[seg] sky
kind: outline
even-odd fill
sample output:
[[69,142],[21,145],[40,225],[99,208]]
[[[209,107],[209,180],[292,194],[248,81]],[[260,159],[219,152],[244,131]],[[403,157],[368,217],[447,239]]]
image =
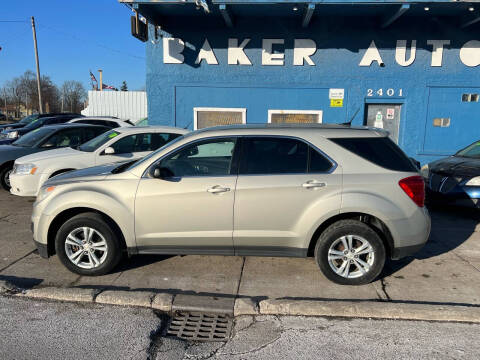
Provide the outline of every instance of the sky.
[[40,69],[41,75],[48,75],[59,87],[65,80],[76,80],[82,82],[86,89],[91,89],[89,71],[90,69],[99,81],[98,69],[103,69],[103,82],[119,88],[123,80],[127,82],[129,90],[145,89],[145,44],[130,35],[130,16],[134,14],[129,8],[115,0],[2,0],[0,15],[0,86],[14,77],[22,75],[26,70],[35,71],[35,58],[30,17],[34,15],[36,24]]

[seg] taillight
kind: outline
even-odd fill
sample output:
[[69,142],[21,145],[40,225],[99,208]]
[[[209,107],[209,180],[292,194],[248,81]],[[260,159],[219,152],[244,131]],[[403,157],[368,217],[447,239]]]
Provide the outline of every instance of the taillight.
[[425,195],[425,186],[423,178],[420,176],[412,176],[403,179],[399,181],[399,185],[408,196],[420,207],[424,207]]

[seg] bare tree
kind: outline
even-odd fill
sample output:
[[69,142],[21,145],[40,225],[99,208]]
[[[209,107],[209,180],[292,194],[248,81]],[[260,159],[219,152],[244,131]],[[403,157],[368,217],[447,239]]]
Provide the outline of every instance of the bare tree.
[[21,83],[20,78],[14,78],[11,80],[6,82],[2,92],[3,92],[6,97],[9,104],[15,106],[15,117],[20,117],[20,106],[22,102],[22,97]]
[[63,97],[64,103],[64,110],[67,110],[71,112],[80,112],[83,107],[83,103],[86,97],[87,93],[84,87],[81,82],[73,80],[69,80],[64,82],[61,88],[61,93]]

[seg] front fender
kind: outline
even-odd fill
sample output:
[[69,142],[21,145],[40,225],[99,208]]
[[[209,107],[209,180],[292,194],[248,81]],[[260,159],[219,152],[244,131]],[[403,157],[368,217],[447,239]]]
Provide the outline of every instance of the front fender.
[[103,213],[112,219],[119,227],[124,237],[127,247],[136,247],[134,228],[134,191],[132,193],[132,200],[124,203],[117,200],[119,198],[101,190],[92,191],[92,190],[81,189],[70,191],[67,189],[50,200],[46,205],[40,215],[41,220],[39,222],[39,227],[38,232],[42,239],[48,239],[48,229],[55,218],[61,213],[67,210],[75,208],[82,208],[91,209]]

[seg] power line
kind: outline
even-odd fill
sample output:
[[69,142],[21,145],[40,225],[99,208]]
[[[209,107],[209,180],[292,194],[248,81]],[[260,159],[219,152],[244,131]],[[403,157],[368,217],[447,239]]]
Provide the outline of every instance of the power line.
[[0,20],[0,23],[28,23],[28,21],[24,20]]
[[[61,30],[57,29],[53,27],[37,23],[37,27],[42,27],[47,29],[70,37],[76,40],[88,43],[89,42],[91,42],[91,39],[87,40]],[[99,47],[105,49],[109,51],[139,59],[144,60],[145,60],[145,57],[143,57],[135,55],[116,49],[112,48],[101,43],[95,41],[94,44]]]

